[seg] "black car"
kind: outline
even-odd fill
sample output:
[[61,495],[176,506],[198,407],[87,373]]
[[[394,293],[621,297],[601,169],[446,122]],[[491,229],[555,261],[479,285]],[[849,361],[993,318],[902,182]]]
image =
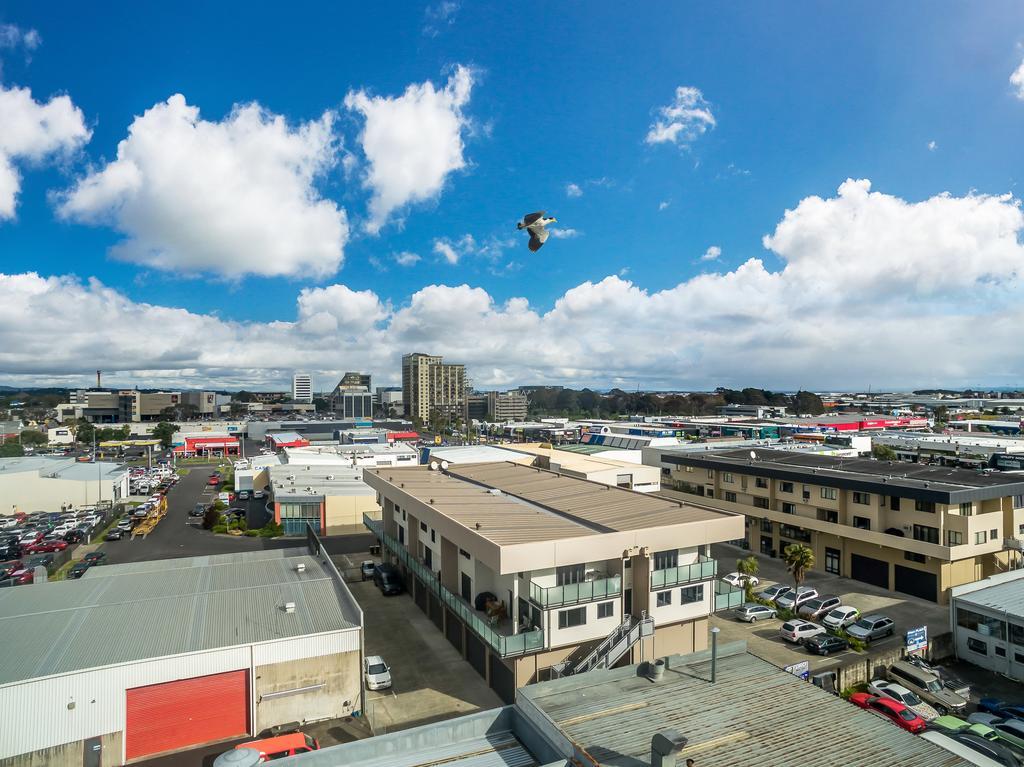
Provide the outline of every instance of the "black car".
[[104,536],[104,541],[116,541],[121,540],[124,536],[125,532],[118,528],[114,528]]
[[42,566],[48,569],[52,566],[55,558],[53,553],[45,553],[43,554],[35,555],[25,560],[26,568],[31,570],[38,566]]
[[84,532],[78,529],[73,529],[63,534],[63,540],[68,543],[81,543],[85,537]]
[[194,508],[189,512],[189,516],[196,517],[202,517],[206,514],[207,508],[205,504],[199,503],[194,506]]
[[92,566],[105,564],[107,559],[106,553],[101,551],[95,551],[89,553],[84,556],[82,561],[87,562]]
[[827,634],[821,634],[809,638],[804,641],[804,647],[810,652],[814,654],[825,656],[835,652],[840,652],[849,649],[849,642],[844,638]]
[[85,561],[81,561],[72,566],[68,571],[66,577],[69,579],[80,579],[90,567],[91,565]]
[[400,594],[405,589],[399,572],[394,566],[387,564],[381,564],[376,567],[374,571],[373,580],[374,584],[381,590],[384,595],[389,595]]

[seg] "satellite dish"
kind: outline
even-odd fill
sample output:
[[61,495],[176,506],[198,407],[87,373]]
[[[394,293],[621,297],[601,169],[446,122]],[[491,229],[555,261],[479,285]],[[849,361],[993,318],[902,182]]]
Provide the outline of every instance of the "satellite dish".
[[756,456],[756,451],[752,450],[751,450],[749,454],[752,460],[756,460],[757,454]]

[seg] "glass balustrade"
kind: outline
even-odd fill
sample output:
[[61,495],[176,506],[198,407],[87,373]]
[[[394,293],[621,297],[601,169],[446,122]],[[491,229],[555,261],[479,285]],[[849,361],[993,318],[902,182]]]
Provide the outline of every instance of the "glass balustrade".
[[682,584],[712,579],[717,576],[717,560],[701,556],[696,563],[651,571],[651,589],[655,590]]
[[530,584],[530,600],[544,609],[561,607],[618,596],[622,590],[622,583],[621,576],[617,576],[574,584],[567,584],[562,586],[544,587],[532,582]]

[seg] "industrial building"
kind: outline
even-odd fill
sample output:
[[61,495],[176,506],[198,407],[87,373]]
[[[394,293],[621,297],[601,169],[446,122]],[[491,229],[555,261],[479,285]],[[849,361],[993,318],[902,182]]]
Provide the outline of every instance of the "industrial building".
[[366,469],[364,481],[380,494],[383,521],[365,520],[381,541],[384,557],[402,568],[413,603],[423,610],[500,696],[511,702],[517,688],[535,681],[574,674],[629,657],[636,661],[675,652],[688,652],[706,648],[710,613],[719,606],[737,605],[743,592],[720,593],[715,561],[708,557],[710,544],[742,537],[743,518],[735,515],[511,463],[490,463],[437,467]]
[[307,373],[298,372],[293,375],[292,384],[292,400],[301,403],[312,403],[313,397],[313,388],[311,375]]
[[104,502],[115,503],[129,496],[129,470],[121,464],[106,462],[78,462],[73,458],[34,456],[30,457],[0,458],[0,515],[10,515],[17,511],[29,513],[36,511],[58,511],[64,506],[88,506]]
[[[682,767],[689,758],[698,767],[817,767],[824,765],[912,765],[916,767],[967,767],[970,763],[923,738],[896,727],[882,717],[856,707],[746,652],[743,642],[720,646],[714,661],[709,651],[665,657],[660,673],[641,663],[537,684],[518,690],[515,704],[293,757],[295,767],[410,767],[414,765],[457,765],[461,767],[585,766],[590,767]],[[797,712],[794,727],[785,727],[790,712]],[[811,734],[827,734],[829,746],[823,746],[822,739]]]
[[405,354],[402,359],[402,374],[403,402],[406,416],[427,424],[435,412],[446,418],[455,419],[465,417],[467,382],[464,365],[444,363],[442,357],[419,353]]
[[418,460],[417,451],[408,445],[398,442],[384,443],[323,445],[300,447],[288,447],[283,450],[285,463],[296,465],[317,465],[328,466],[363,467],[416,465]]
[[1007,676],[1024,683],[1024,569],[1015,569],[993,575],[983,580],[954,587],[951,592],[950,607],[950,625],[953,631],[956,657],[978,666]]
[[644,462],[662,469],[662,486],[707,506],[744,514],[747,518],[746,544],[752,549],[774,557],[795,541],[813,548],[817,569],[944,604],[952,587],[976,581],[1006,568],[1024,537],[1024,476],[1009,474],[984,474],[968,470],[910,463],[809,455],[773,449],[751,449],[699,452],[650,447],[644,453]]
[[361,524],[365,514],[372,519],[380,519],[380,509],[375,491],[365,483],[362,468],[342,465],[305,464],[286,463],[267,467],[268,489],[274,512],[274,521],[282,525],[285,535],[304,535],[307,524],[316,532],[331,535],[347,532]]
[[1005,454],[1020,454],[1024,459],[1024,438],[999,437],[982,433],[958,434],[944,434],[909,432],[894,433],[884,432],[871,436],[872,443],[892,448],[900,460],[925,463],[931,462],[949,466],[959,466],[967,468],[985,468],[992,463],[993,456]]
[[60,581],[0,590],[0,633],[5,639],[0,659],[0,761],[9,766],[106,767],[203,744],[255,734],[275,725],[337,718],[361,710],[362,613],[340,575],[313,535],[305,547],[93,567],[79,580]]

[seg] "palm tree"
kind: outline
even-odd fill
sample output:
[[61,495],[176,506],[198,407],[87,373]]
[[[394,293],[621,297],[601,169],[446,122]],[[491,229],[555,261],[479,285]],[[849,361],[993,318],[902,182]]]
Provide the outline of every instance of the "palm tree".
[[[755,556],[751,555],[737,560],[736,569],[739,574],[746,576],[756,576],[759,571],[759,562]],[[744,582],[745,597],[747,601],[753,601],[753,584],[748,577]]]
[[[813,549],[801,544],[791,544],[784,550],[782,558],[794,579],[795,591],[794,595],[799,592],[799,588],[804,581],[806,572],[814,566],[815,559]],[[794,601],[794,611],[797,606]]]

